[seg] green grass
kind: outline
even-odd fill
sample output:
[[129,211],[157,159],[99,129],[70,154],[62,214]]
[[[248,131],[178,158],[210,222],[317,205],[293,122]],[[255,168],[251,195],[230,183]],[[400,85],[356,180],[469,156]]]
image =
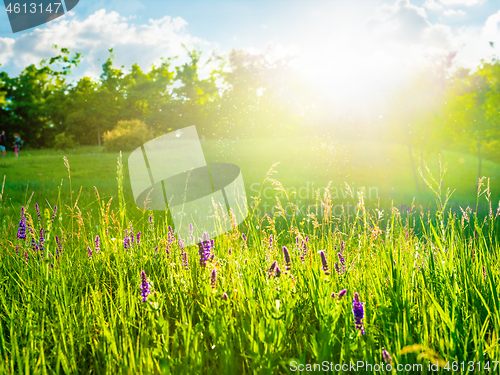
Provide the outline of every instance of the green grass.
[[[7,184],[0,203],[1,230],[0,297],[0,373],[20,374],[85,373],[221,373],[292,373],[292,362],[299,364],[329,362],[335,364],[362,361],[372,364],[383,364],[382,347],[390,353],[393,366],[409,364],[422,365],[421,373],[428,373],[429,360],[440,365],[439,373],[450,373],[454,362],[476,362],[474,373],[487,373],[477,369],[477,361],[493,369],[500,356],[500,329],[498,215],[476,217],[476,213],[456,214],[442,204],[429,212],[424,209],[378,211],[354,198],[346,198],[358,209],[351,215],[334,216],[329,210],[337,203],[326,195],[319,195],[327,214],[320,217],[276,214],[266,218],[252,213],[243,224],[215,240],[214,259],[201,267],[197,247],[185,248],[189,267],[184,267],[181,249],[175,240],[166,254],[168,239],[165,214],[137,210],[118,189],[128,177],[116,173],[116,155],[82,153],[68,156],[74,193],[70,195],[68,173],[62,161],[63,153],[42,152],[2,161],[2,168],[22,185],[29,181],[38,181],[38,187],[15,191],[15,181]],[[287,186],[316,177],[323,182],[345,171],[321,174],[329,159],[320,157],[309,165],[292,168],[294,157],[283,151],[282,172],[265,176],[265,168],[248,163],[241,166],[248,185],[259,179],[269,186],[271,177],[286,181]],[[387,165],[374,165],[378,157],[349,161],[354,165],[372,165],[373,172],[352,171],[352,181],[372,178],[386,188],[396,181],[402,197],[410,197],[411,174],[407,171],[390,179],[379,177]],[[27,210],[28,223],[33,218],[33,230],[25,241],[16,238],[21,213],[18,205],[32,192],[36,191]],[[473,170],[455,171],[453,154],[444,154],[450,161],[450,179],[444,183],[474,189],[474,182],[462,183]],[[364,305],[364,336],[356,329],[352,310],[355,291]],[[140,243],[127,250],[122,247],[126,229],[142,232]],[[142,301],[140,273],[144,270],[154,293]],[[39,221],[33,205],[45,199],[59,207],[52,223],[52,207],[43,205]],[[31,248],[31,235],[37,242],[44,227],[44,252]],[[233,160],[231,155],[212,155],[208,143],[206,153],[208,161]],[[236,149],[243,161],[252,148],[251,140]],[[400,148],[389,149],[396,155],[391,165],[404,167]],[[259,143],[260,149],[252,149],[267,163],[269,150]],[[345,261],[344,272],[336,272],[341,247]],[[329,272],[323,272],[319,251],[325,251]],[[308,236],[307,251],[295,246],[297,236],[300,241]],[[267,272],[274,260],[282,272],[281,276]],[[291,259],[288,271],[282,247],[288,247]],[[346,288],[348,292],[341,300],[330,295]],[[56,234],[63,243],[62,253],[57,256]],[[106,205],[110,196],[126,205]],[[81,184],[86,198],[75,202]],[[211,270],[217,269],[215,288],[211,285]],[[494,197],[488,191],[479,198],[483,202]],[[495,171],[498,165],[487,162],[486,171]],[[94,238],[101,237],[100,251],[95,250]],[[468,193],[464,197],[475,207],[475,197]],[[283,207],[291,207],[285,198],[281,200]],[[433,196],[443,198],[444,191]],[[374,373],[361,369],[357,373]]]
[[[406,148],[402,146],[377,142],[340,140],[336,141],[311,138],[281,138],[277,140],[267,139],[246,139],[238,141],[218,141],[208,140],[202,143],[207,162],[231,162],[241,167],[248,197],[255,196],[268,170],[273,163],[278,162],[276,178],[289,190],[298,192],[290,198],[305,209],[308,204],[314,204],[317,189],[324,188],[331,182],[332,197],[337,205],[348,200],[345,188],[346,182],[355,190],[365,186],[365,201],[377,205],[380,198],[381,207],[390,208],[392,200],[395,206],[405,205],[410,206],[414,197],[418,206],[431,207],[435,199],[420,179],[420,192],[416,188]],[[7,158],[0,160],[0,176],[6,175],[5,189],[8,201],[17,206],[24,205],[33,191],[35,201],[42,203],[48,200],[53,205],[58,195],[58,187],[62,184],[62,199],[69,199],[69,188],[66,177],[67,172],[62,159],[66,155],[71,165],[74,195],[82,186],[81,205],[87,205],[94,201],[94,185],[103,197],[116,197],[116,162],[118,154],[104,152],[103,148],[93,147],[81,147],[71,151],[33,150],[22,151],[18,160],[10,152]],[[446,184],[456,190],[451,199],[455,211],[459,212],[458,206],[475,205],[477,172],[477,158],[471,155],[445,151],[442,156],[448,165]],[[500,164],[485,160],[482,175],[489,177],[493,201],[500,200]],[[127,202],[134,204],[128,177],[127,163],[128,153],[123,154],[125,168],[124,192]],[[265,186],[264,200],[269,204],[266,209],[270,212],[275,203],[273,185]],[[438,167],[437,155],[426,155],[425,160],[433,171]]]

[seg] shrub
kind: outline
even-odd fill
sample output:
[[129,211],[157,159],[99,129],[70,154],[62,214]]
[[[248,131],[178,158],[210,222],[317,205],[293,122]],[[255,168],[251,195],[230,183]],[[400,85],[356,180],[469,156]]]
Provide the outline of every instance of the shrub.
[[74,136],[72,135],[66,135],[65,132],[59,134],[55,137],[54,148],[54,149],[59,150],[65,150],[73,148],[78,145],[77,144],[74,140]]
[[104,134],[105,146],[106,151],[132,151],[152,138],[152,134],[147,128],[146,124],[139,120],[131,120],[127,121],[119,121],[117,125],[113,130],[109,131]]

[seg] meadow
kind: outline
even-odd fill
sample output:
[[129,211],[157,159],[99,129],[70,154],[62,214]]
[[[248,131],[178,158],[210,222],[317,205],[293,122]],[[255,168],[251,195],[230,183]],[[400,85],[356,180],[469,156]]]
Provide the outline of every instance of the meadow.
[[[442,153],[449,171],[434,156],[429,161],[426,190],[416,194],[404,147],[367,143],[322,144],[311,140],[283,139],[277,142],[248,139],[237,144],[205,140],[203,146],[208,162],[230,160],[241,167],[246,184],[250,214],[244,223],[203,246],[184,247],[169,229],[166,212],[153,212],[135,207],[131,196],[126,166],[127,155],[107,154],[98,148],[80,148],[73,151],[24,150],[18,159],[9,157],[0,161],[0,173],[6,176],[0,200],[1,239],[0,288],[0,373],[16,374],[87,373],[228,373],[276,374],[315,371],[327,373],[498,373],[500,323],[498,218],[499,165],[491,161],[484,164],[484,174],[493,178],[483,180],[476,195],[476,164],[473,156],[449,152]],[[298,212],[301,199],[281,192],[306,186],[309,181],[315,188],[303,201],[320,209],[321,214]],[[345,188],[344,181],[357,189],[344,190],[340,199],[332,195],[336,187]],[[349,202],[356,209],[335,214],[335,207]],[[268,186],[282,198],[264,196]],[[368,197],[369,187],[377,187],[378,196]],[[446,185],[457,189],[450,198]],[[277,208],[262,210],[266,202]],[[213,220],[231,220],[222,214]],[[355,191],[364,185],[364,195]]]

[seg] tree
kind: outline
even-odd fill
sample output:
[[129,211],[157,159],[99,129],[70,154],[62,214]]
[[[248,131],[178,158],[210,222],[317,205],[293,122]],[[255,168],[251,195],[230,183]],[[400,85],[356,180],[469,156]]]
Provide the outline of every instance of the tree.
[[498,82],[500,78],[500,67],[498,62],[487,63],[483,62],[477,71],[473,73],[463,70],[459,71],[447,93],[446,119],[449,132],[457,137],[464,137],[474,141],[478,159],[478,179],[482,177],[482,171],[483,147],[485,143],[493,139],[498,139],[500,132],[500,121],[499,110],[500,88]]
[[59,105],[56,110],[53,105],[56,97],[60,97],[60,93],[64,92],[69,85],[65,80],[65,76],[70,73],[71,68],[79,63],[81,54],[77,53],[71,55],[68,49],[62,48],[59,55],[48,60],[42,60],[38,67],[33,64],[24,69],[17,77],[9,77],[6,72],[0,72],[0,80],[2,84],[0,88],[0,97],[4,98],[0,113],[0,121],[14,132],[18,132],[31,146],[42,146],[50,144],[54,136],[54,120],[60,120],[64,105]]

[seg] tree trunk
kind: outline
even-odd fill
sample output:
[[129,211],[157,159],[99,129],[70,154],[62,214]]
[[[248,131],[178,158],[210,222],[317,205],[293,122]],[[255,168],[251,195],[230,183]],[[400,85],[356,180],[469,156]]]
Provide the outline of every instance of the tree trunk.
[[98,141],[98,146],[101,146],[101,142],[100,129],[99,125],[97,125],[97,129]]
[[408,142],[408,152],[409,154],[412,171],[414,178],[417,190],[418,191],[420,191],[420,186],[417,172],[415,166],[412,149],[411,145],[412,144]]

